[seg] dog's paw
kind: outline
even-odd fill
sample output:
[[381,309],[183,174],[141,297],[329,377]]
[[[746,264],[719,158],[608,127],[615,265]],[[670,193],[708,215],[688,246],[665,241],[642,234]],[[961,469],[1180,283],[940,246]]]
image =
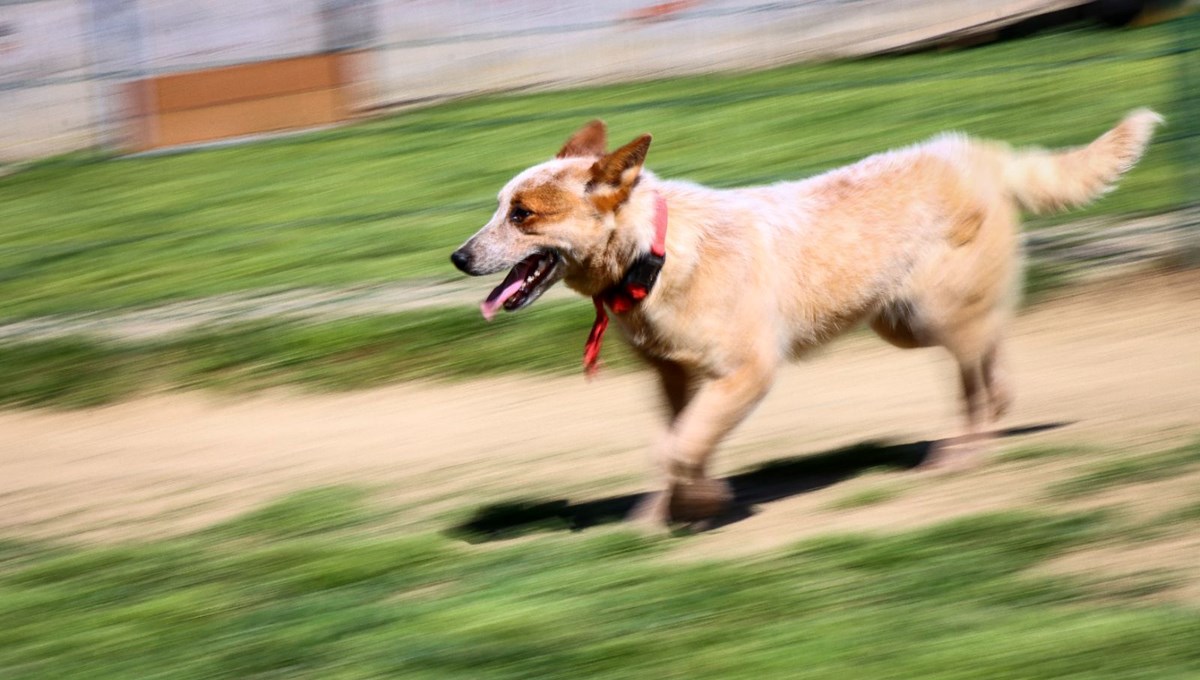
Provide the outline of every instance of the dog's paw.
[[992,422],[998,421],[1010,411],[1013,401],[1012,393],[1003,386],[996,386],[988,390],[989,414]]
[[665,534],[669,533],[670,520],[667,495],[660,490],[648,493],[639,500],[626,516],[626,520],[635,528],[648,534]]
[[981,437],[960,437],[942,440],[933,443],[926,457],[920,464],[919,469],[924,472],[937,473],[958,473],[971,471],[982,466],[985,451],[988,447],[986,440]]
[[669,489],[669,500],[667,504],[667,513],[670,521],[679,522],[698,522],[716,517],[729,509],[734,497],[731,487],[725,481],[706,478],[699,478],[693,480],[674,482]]

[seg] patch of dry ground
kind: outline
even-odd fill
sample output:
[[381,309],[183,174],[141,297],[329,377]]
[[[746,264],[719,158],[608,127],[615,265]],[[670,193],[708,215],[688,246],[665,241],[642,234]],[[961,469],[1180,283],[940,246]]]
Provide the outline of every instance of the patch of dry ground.
[[[408,384],[349,394],[301,395],[278,393],[235,399],[195,393],[161,395],[82,412],[14,411],[0,413],[0,534],[97,540],[178,532],[232,516],[290,490],[328,483],[365,483],[380,489],[380,497],[401,507],[401,521],[441,528],[483,503],[532,497],[586,499],[640,490],[646,486],[646,450],[660,420],[653,386],[647,374],[608,374],[589,384],[581,377],[508,378],[456,384]],[[1010,354],[1018,403],[1004,426],[1063,425],[1002,440],[998,448],[1088,444],[1123,456],[1157,450],[1200,434],[1200,273],[1188,272],[1093,284],[1038,306],[1015,321]],[[937,350],[900,352],[864,335],[855,335],[811,360],[784,370],[772,395],[718,455],[717,471],[724,474],[775,459],[819,452],[866,440],[918,441],[952,433],[958,421],[952,367]],[[973,471],[944,477],[911,472],[874,474],[763,504],[752,517],[687,541],[677,552],[685,557],[754,553],[829,530],[894,530],[984,510],[1049,504],[1046,487],[1089,461],[1086,455],[990,464]],[[1184,494],[1114,492],[1106,501],[1116,507],[1146,506],[1147,516],[1184,502]],[[837,499],[882,485],[891,489],[880,502],[838,510]],[[1154,552],[1152,541],[1136,549]]]

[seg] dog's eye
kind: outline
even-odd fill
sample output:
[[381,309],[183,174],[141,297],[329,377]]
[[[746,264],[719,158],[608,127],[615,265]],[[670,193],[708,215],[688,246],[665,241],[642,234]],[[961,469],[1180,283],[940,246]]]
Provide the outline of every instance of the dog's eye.
[[532,212],[520,206],[513,206],[510,210],[508,218],[514,224],[519,225],[521,224],[532,215]]

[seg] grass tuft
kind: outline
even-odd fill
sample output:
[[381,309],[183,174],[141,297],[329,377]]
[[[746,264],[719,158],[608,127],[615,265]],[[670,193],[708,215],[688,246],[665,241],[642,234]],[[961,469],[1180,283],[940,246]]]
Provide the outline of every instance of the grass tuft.
[[328,533],[365,524],[371,517],[362,504],[367,495],[361,488],[346,486],[330,486],[311,489],[293,494],[215,528],[219,532],[239,536],[259,536],[275,538],[288,538]]
[[1200,439],[1191,443],[1164,452],[1107,461],[1089,466],[1083,473],[1052,485],[1049,491],[1053,496],[1071,498],[1094,494],[1122,485],[1155,481],[1173,476],[1188,468],[1200,464]]
[[[887,482],[877,480],[874,485],[852,491],[832,501],[828,507],[833,510],[850,510],[885,503],[898,497],[904,493],[905,487],[895,480]],[[869,470],[859,477],[877,477],[881,475]]]

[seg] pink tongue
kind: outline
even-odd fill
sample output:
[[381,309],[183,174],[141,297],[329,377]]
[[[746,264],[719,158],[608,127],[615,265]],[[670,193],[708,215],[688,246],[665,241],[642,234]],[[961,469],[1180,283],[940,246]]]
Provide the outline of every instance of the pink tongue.
[[480,307],[482,314],[487,321],[491,321],[497,311],[507,299],[511,298],[521,287],[524,282],[522,277],[518,277],[515,281],[506,286],[498,287],[481,303]]

